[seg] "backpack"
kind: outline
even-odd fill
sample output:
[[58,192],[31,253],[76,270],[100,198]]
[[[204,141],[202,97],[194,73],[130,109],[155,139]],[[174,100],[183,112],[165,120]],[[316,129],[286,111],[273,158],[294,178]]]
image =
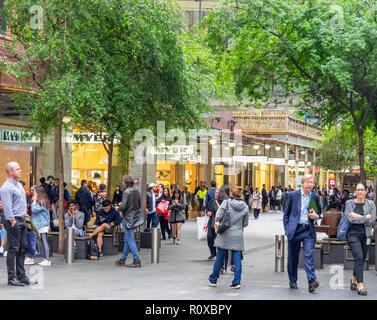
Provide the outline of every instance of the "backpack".
[[344,213],[343,213],[340,221],[338,226],[337,235],[338,240],[344,241],[345,239],[346,241],[346,236],[348,231],[349,225],[349,223],[347,215]]
[[99,260],[99,249],[97,244],[95,240],[93,239],[91,239],[88,244],[88,255],[87,259],[92,260]]

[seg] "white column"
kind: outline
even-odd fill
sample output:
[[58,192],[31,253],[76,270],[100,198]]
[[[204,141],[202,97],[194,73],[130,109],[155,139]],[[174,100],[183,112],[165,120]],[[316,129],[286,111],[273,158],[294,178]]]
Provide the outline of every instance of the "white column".
[[289,168],[288,164],[289,158],[289,151],[288,144],[285,144],[285,148],[284,155],[285,161],[284,174],[285,180],[284,185],[286,188],[290,184],[289,181]]

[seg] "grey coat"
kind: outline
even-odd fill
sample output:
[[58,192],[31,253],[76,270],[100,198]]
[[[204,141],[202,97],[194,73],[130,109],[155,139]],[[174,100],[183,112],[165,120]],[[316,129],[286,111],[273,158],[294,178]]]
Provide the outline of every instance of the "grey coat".
[[184,211],[185,207],[184,203],[182,199],[181,198],[178,202],[178,206],[174,206],[174,202],[172,199],[169,206],[169,210],[171,210],[169,220],[169,222],[174,222],[181,221],[181,222],[185,220],[185,216]]
[[230,250],[243,251],[244,249],[243,228],[248,226],[249,216],[248,217],[249,210],[248,206],[241,198],[240,200],[234,199],[229,199],[224,201],[223,201],[216,215],[216,219],[214,220],[221,222],[226,211],[229,207],[231,222],[231,226],[225,232],[221,234],[217,234],[215,242],[215,247]]
[[[362,216],[358,218],[350,218],[350,213],[354,212],[355,207],[355,203],[354,200],[348,200],[346,203],[345,211],[344,213],[347,217],[350,224],[364,224],[365,226],[366,236],[370,239],[373,235],[373,225],[376,219],[376,208],[374,202],[370,200],[366,199],[365,198],[364,212],[364,216]],[[369,213],[372,217],[371,219],[367,220],[366,217]]]

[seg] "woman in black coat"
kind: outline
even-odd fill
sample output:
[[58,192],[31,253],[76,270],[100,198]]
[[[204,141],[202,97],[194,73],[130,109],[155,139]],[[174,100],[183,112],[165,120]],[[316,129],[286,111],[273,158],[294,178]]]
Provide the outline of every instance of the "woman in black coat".
[[[217,191],[216,189],[215,200],[216,201],[212,201],[209,211],[207,213],[209,216],[208,226],[207,239],[207,243],[211,253],[210,257],[208,259],[210,260],[216,257],[216,248],[214,247],[214,243],[216,238],[216,234],[214,224],[217,211],[221,205],[222,202],[230,197],[230,189],[228,185],[224,185]],[[225,259],[229,259],[226,255],[223,266],[226,265]],[[224,267],[222,267],[220,273],[224,273]]]
[[121,189],[121,186],[119,185],[117,185],[116,188],[115,192],[114,192],[112,204],[115,206],[118,206],[119,203],[122,202],[122,193],[123,193]]

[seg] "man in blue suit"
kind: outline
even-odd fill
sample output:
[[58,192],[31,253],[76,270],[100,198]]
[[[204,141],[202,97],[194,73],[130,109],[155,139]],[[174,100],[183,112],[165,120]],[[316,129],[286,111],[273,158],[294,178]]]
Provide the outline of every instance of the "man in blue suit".
[[[309,286],[309,292],[314,292],[319,286],[319,282],[316,278],[314,264],[313,255],[316,239],[316,235],[314,222],[320,218],[321,210],[319,202],[319,197],[312,191],[314,184],[314,179],[313,175],[305,175],[302,180],[302,188],[293,192],[288,193],[285,205],[283,221],[284,225],[285,233],[288,239],[288,271],[290,288],[297,289],[297,277],[298,265],[301,242],[303,242],[305,270],[307,275]],[[316,213],[313,209],[308,210],[309,205],[312,198],[315,200],[318,210]]]

